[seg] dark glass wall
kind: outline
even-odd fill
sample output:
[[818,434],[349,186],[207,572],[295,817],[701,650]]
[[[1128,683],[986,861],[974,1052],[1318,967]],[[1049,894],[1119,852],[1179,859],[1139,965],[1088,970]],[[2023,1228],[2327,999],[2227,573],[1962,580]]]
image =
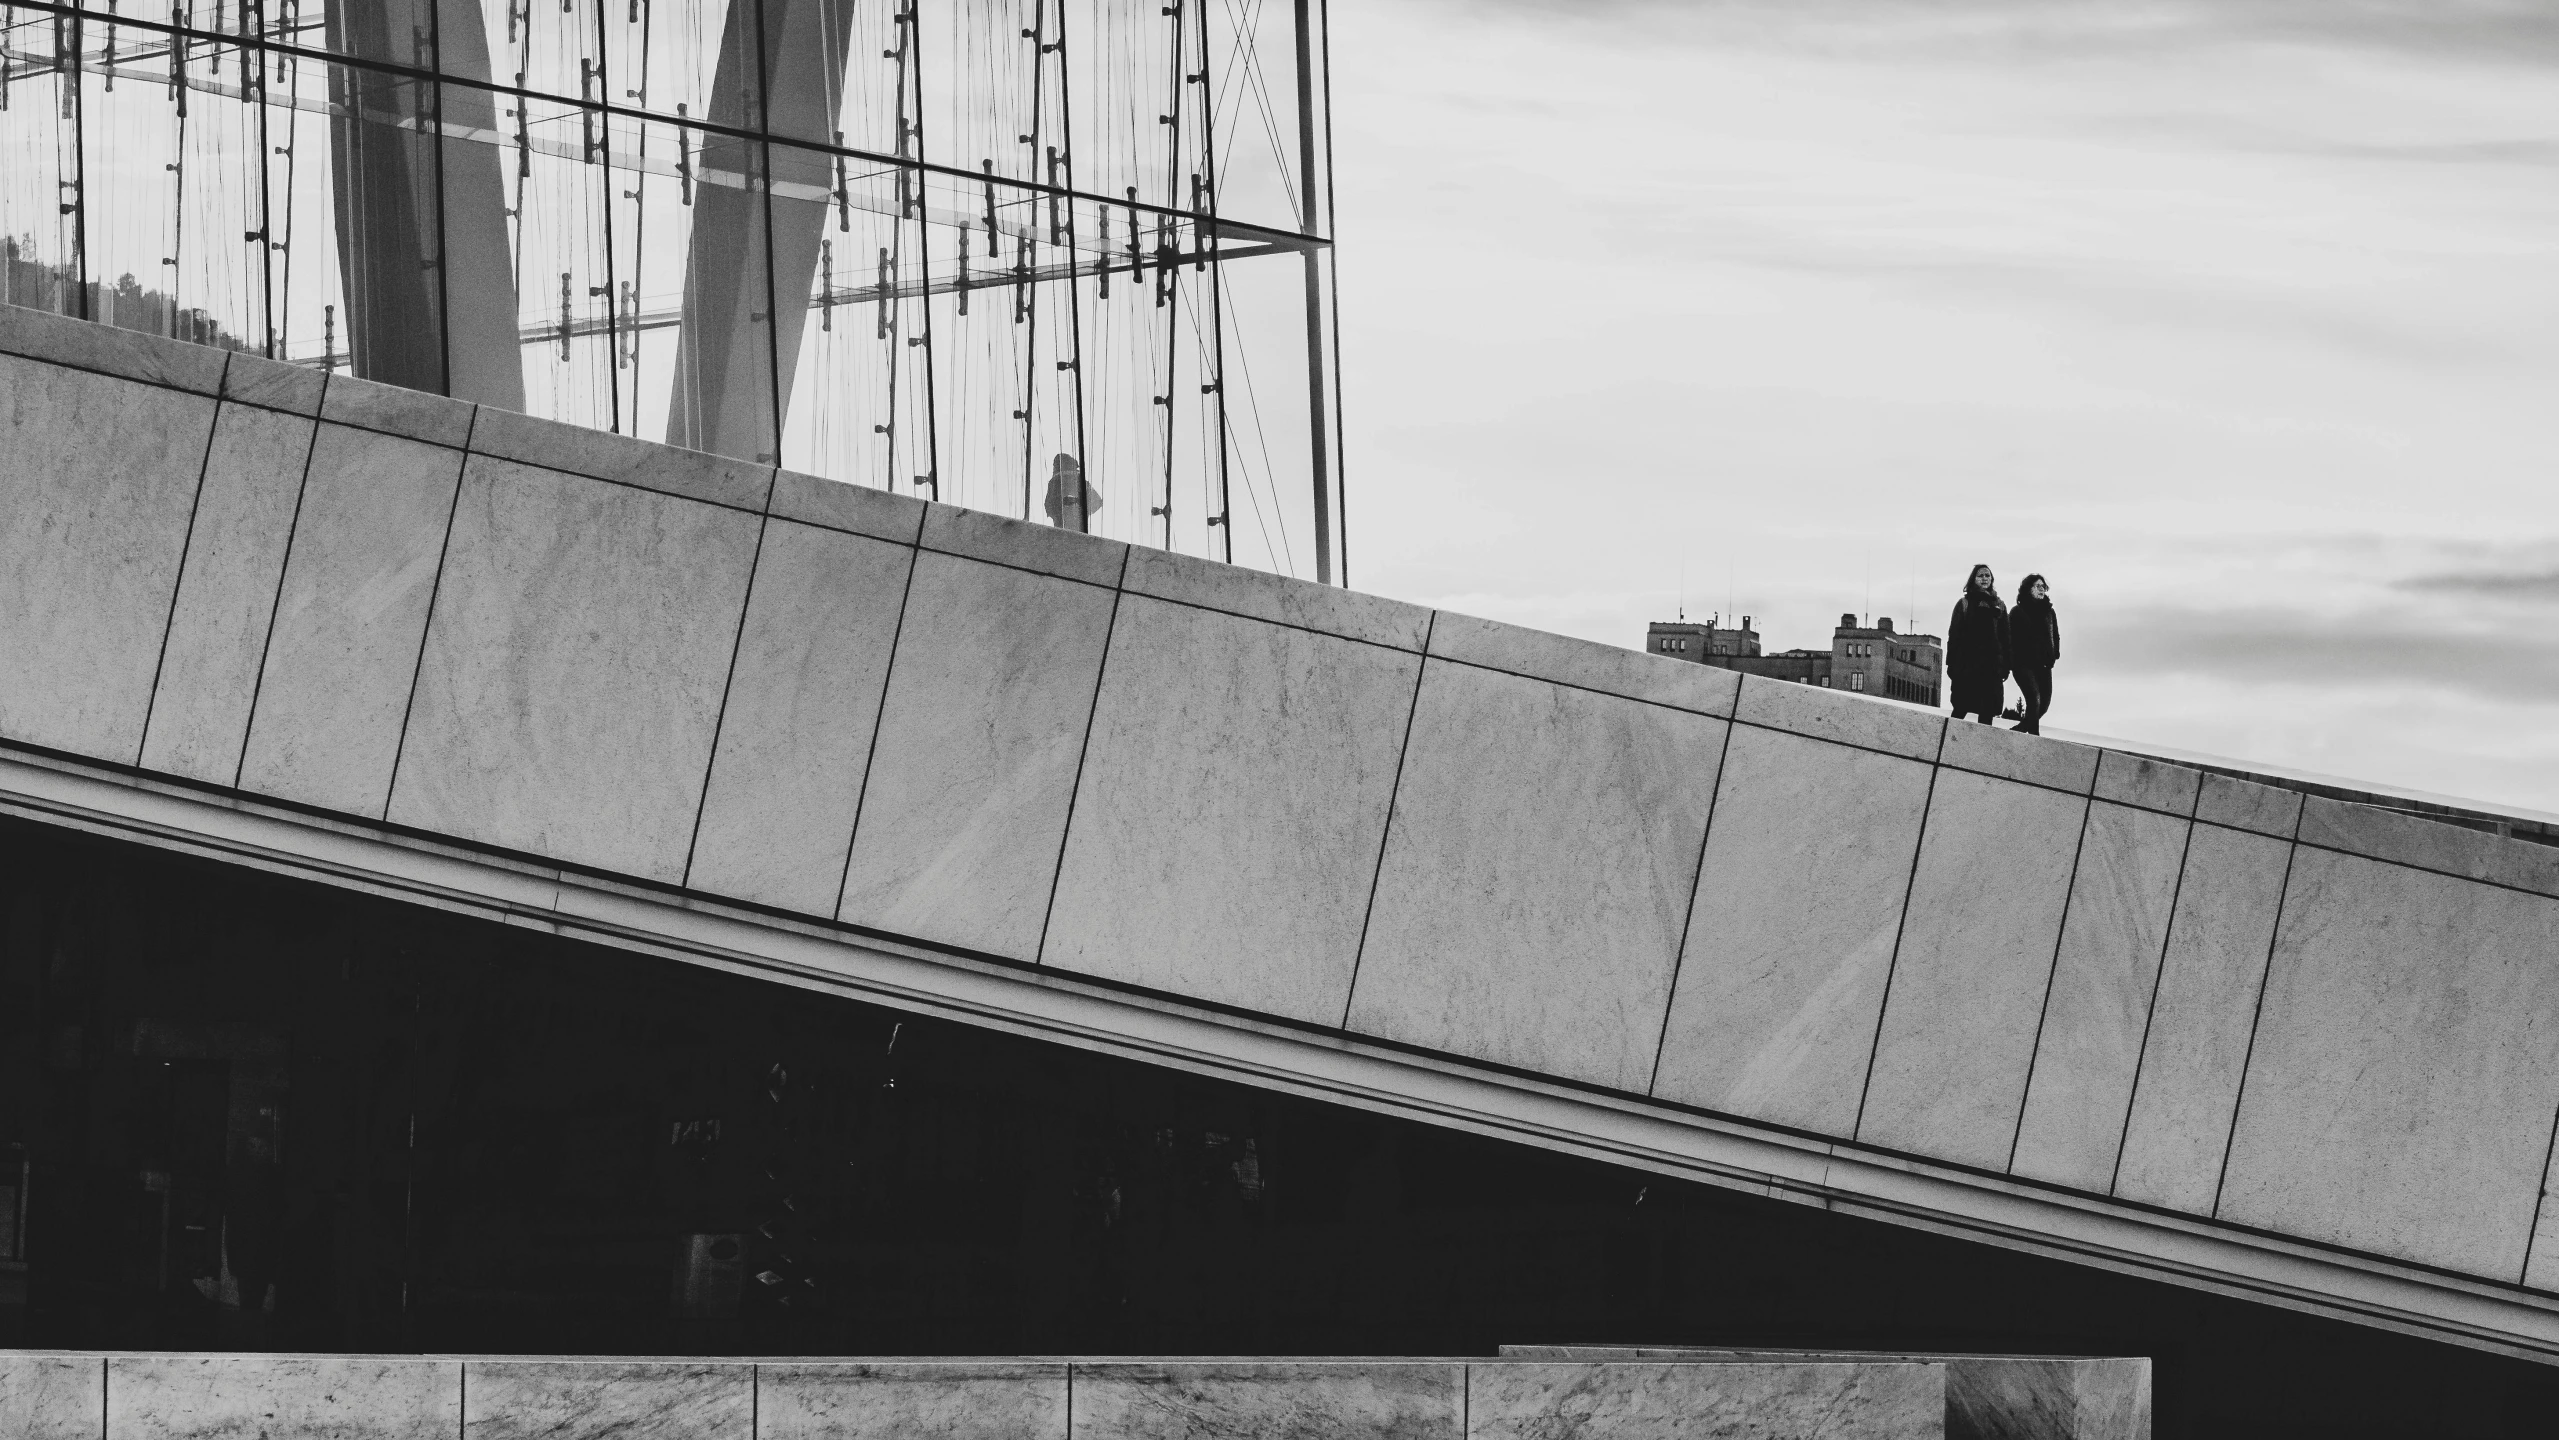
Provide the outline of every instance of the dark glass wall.
[[1226,1084],[533,932],[11,822],[0,825],[0,1281],[0,1345],[342,1351],[791,1354],[1250,1353],[1486,1354],[1502,1343],[1589,1341],[1917,1347],[2155,1356],[2162,1435],[2545,1435],[2559,1371]]

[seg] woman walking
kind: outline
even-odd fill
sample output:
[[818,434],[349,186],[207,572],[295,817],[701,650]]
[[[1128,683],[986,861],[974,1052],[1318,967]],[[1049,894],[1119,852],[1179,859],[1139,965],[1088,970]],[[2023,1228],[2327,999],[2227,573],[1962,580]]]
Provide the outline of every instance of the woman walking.
[[2009,622],[2011,667],[2019,687],[2023,704],[2022,718],[2013,729],[2039,735],[2039,723],[2052,701],[2052,670],[2059,657],[2058,624],[2044,576],[2030,573],[2021,585]]
[[1977,563],[1950,619],[1947,637],[1947,663],[1954,717],[1959,720],[1973,714],[1981,724],[1991,724],[2003,706],[2004,684],[2009,672],[2009,615],[1998,595],[1991,568]]

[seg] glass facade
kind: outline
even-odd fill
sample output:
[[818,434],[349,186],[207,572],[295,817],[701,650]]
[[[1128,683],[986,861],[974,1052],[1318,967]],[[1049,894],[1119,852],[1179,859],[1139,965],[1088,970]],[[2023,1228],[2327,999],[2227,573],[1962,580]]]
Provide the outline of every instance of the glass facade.
[[0,299],[590,426],[1317,579],[1342,576],[1323,10],[1317,0],[84,0],[4,4],[0,22]]

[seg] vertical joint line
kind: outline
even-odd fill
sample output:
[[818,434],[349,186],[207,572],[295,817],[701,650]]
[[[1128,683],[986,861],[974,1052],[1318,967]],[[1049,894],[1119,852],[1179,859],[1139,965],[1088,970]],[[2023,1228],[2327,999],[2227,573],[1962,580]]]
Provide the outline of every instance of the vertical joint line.
[[[150,726],[156,712],[157,691],[164,675],[168,647],[184,586],[188,559],[192,550],[192,540],[209,471],[210,456],[218,440],[223,414],[231,402],[217,398],[187,522],[182,535],[177,573],[172,582],[172,590],[161,641],[133,763],[139,768],[147,748]],[[223,380],[233,356],[225,352]],[[313,434],[316,441],[317,421],[315,416]],[[306,446],[306,474],[310,451]],[[217,383],[217,391],[228,386]]]
[[430,589],[409,691],[392,760],[391,774],[386,786],[382,817],[387,820],[405,747],[406,736],[412,719],[425,656],[432,637],[432,627],[443,577],[449,558],[451,540],[458,520],[459,499],[467,482],[468,463],[476,437],[476,426],[482,407],[475,406],[458,461],[445,531],[439,549],[435,573]]
[[2297,809],[2293,834],[2289,839],[2285,870],[2280,886],[2277,913],[2270,935],[2251,1021],[2250,1033],[2231,1107],[2231,1114],[2216,1182],[2215,1193],[2209,1215],[2217,1219],[2244,1099],[2246,1086],[2267,992],[2270,988],[2272,960],[2279,945],[2289,901],[2289,880],[2301,846],[2298,837],[2301,814]]
[[2128,1145],[2130,1120],[2137,1101],[2141,1078],[2146,1069],[2147,1045],[2154,1025],[2157,1001],[2164,982],[2166,958],[2173,943],[2175,926],[2182,898],[2182,883],[2191,859],[2191,843],[2199,823],[2190,813],[2181,852],[2179,871],[2172,889],[2171,902],[2163,934],[2142,1032],[2136,1051],[2134,1076],[2128,1091],[2115,1159],[2110,1171],[2106,1194],[2113,1196],[2119,1183],[2124,1153]]
[[[265,671],[271,657],[274,634],[290,572],[298,531],[299,517],[306,499],[311,467],[316,453],[316,443],[324,423],[315,415],[292,515],[289,521],[267,628],[253,682],[248,711],[243,727],[232,787],[238,789],[244,781],[246,756],[254,731]],[[208,462],[211,442],[208,438]]]
[[1042,929],[1033,956],[1033,964],[1045,964],[1045,943],[1054,918],[1055,903],[1062,879],[1063,865],[1071,835],[1073,818],[1098,714],[1099,700],[1107,673],[1108,660],[1116,640],[1116,620],[1125,592],[1126,571],[1135,546],[1124,547],[1121,571],[1113,590],[1110,616],[1106,622],[1104,650],[1099,662],[1065,817],[1061,829],[1056,860],[1052,868],[1051,892],[1044,910]]
[[1393,819],[1400,796],[1401,778],[1418,712],[1418,701],[1427,671],[1438,611],[1434,609],[1427,620],[1424,641],[1416,660],[1416,677],[1390,791],[1369,893],[1363,912],[1363,918],[1339,1028],[1347,1030],[1387,850],[1391,840]]
[[908,571],[892,633],[888,657],[883,669],[879,702],[875,712],[872,734],[866,751],[863,775],[857,790],[855,811],[848,834],[845,861],[839,876],[839,887],[830,915],[840,918],[849,880],[850,863],[867,799],[868,781],[874,767],[897,657],[902,645],[902,630],[922,556],[919,526],[918,543],[909,549]]
[[760,516],[739,618],[733,637],[731,658],[725,675],[700,791],[697,795],[696,817],[688,838],[687,852],[678,888],[690,888],[690,875],[698,850],[699,834],[707,807],[708,795],[725,726],[726,709],[733,686],[749,615],[755,596],[755,583],[760,570],[761,551],[770,525],[770,491],[768,487],[766,514]]
[[1924,851],[1926,830],[1933,807],[1934,784],[1943,768],[1943,753],[1947,726],[1956,722],[1949,719],[1941,722],[1939,751],[1931,762],[1931,772],[1924,797],[1921,820],[1914,843],[1913,854],[1886,974],[1870,1045],[1869,1059],[1862,1078],[1858,1106],[1848,1137],[1853,1140],[1860,1134],[1880,1047],[1882,1025],[1889,1009],[1889,1003],[1919,866]]
[[1659,1070],[1666,1045],[1668,1023],[1677,992],[1677,983],[1684,965],[1685,950],[1693,925],[1698,898],[1702,885],[1702,868],[1716,812],[1719,806],[1722,781],[1729,758],[1729,746],[1733,731],[1738,725],[1739,692],[1737,685],[1735,693],[1735,716],[1725,719],[1726,730],[1709,799],[1709,807],[1698,849],[1698,855],[1669,983],[1665,993],[1662,1023],[1657,1039],[1654,1063],[1644,1093],[1649,1097],[1657,1087]]
[[2020,1096],[2018,1111],[2012,1126],[2011,1146],[2002,1171],[2013,1174],[2016,1154],[2040,1050],[2040,1042],[2048,1017],[2051,998],[2057,982],[2058,962],[2068,935],[2068,920],[2075,897],[2077,875],[2083,858],[2086,838],[2093,816],[2093,787],[2090,795],[2083,797],[2083,815],[2051,960]]

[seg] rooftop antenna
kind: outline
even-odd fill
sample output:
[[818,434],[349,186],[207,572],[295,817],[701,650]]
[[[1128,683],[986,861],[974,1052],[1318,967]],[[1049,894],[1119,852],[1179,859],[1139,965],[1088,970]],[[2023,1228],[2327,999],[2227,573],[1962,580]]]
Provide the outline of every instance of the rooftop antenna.
[[1685,618],[1684,598],[1685,594],[1685,562],[1683,557],[1679,567],[1679,595],[1677,611],[1678,620],[1684,624]]

